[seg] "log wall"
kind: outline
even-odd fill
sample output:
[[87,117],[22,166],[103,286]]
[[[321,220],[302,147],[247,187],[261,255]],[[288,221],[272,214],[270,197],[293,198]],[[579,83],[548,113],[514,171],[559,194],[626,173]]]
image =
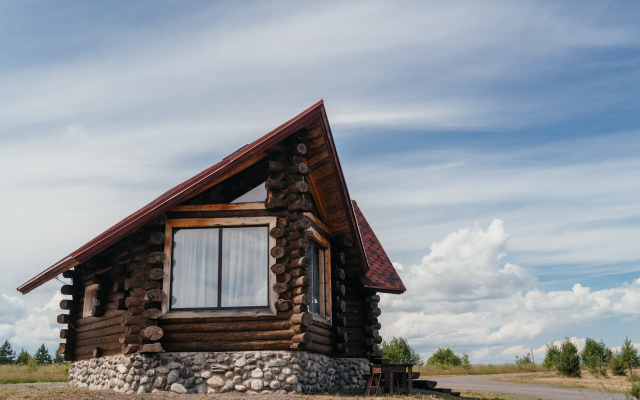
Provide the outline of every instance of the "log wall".
[[[67,361],[101,356],[139,352],[174,352],[276,350],[302,350],[343,357],[372,357],[380,355],[379,317],[378,298],[374,292],[363,292],[358,277],[348,275],[349,267],[359,262],[351,239],[344,235],[333,237],[304,215],[307,211],[320,215],[309,200],[312,188],[308,181],[311,170],[307,163],[307,131],[302,130],[268,150],[268,158],[244,172],[243,178],[251,182],[268,177],[265,184],[268,192],[264,209],[246,210],[170,211],[90,260],[63,274],[73,282],[63,287],[63,294],[71,294],[73,299],[61,301],[61,308],[68,311],[57,318],[59,322],[68,325],[59,335],[66,341],[59,346]],[[161,319],[161,303],[168,294],[162,291],[162,281],[165,277],[162,264],[166,256],[163,246],[165,240],[164,227],[167,219],[248,217],[253,216],[277,216],[277,224],[269,233],[277,244],[269,250],[277,263],[270,268],[277,277],[271,294],[276,296],[277,316]],[[312,236],[310,226],[331,242],[331,270],[332,324],[317,321],[307,309],[311,301],[307,272],[312,260],[307,253]],[[90,316],[82,317],[85,287],[99,284],[96,303]],[[215,187],[184,204],[199,204],[216,203],[224,193]],[[243,183],[236,179],[230,189]]]

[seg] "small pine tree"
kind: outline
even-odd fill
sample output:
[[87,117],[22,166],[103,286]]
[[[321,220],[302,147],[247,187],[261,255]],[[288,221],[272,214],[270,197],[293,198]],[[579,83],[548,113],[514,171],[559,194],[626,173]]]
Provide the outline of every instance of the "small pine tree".
[[16,359],[16,364],[23,365],[27,365],[30,357],[31,357],[29,353],[25,350],[22,348]]
[[593,375],[606,375],[605,367],[608,357],[608,350],[603,341],[597,342],[593,339],[587,338],[586,341],[585,346],[581,354],[582,364],[588,368]]
[[33,358],[34,358],[38,365],[42,365],[51,364],[52,360],[51,356],[43,343],[41,347],[37,350]]
[[422,364],[422,359],[415,349],[410,346],[407,340],[401,337],[399,338],[394,337],[390,342],[383,341],[381,345],[381,349],[383,353],[383,357],[388,359],[393,363],[403,363]]
[[620,376],[625,375],[625,366],[623,360],[619,351],[614,351],[613,353],[612,351],[611,359],[609,364],[611,372],[614,375]]
[[581,377],[580,366],[580,357],[576,345],[572,343],[567,336],[561,345],[557,363],[558,374],[569,377]]
[[550,370],[556,368],[560,352],[560,349],[553,343],[549,343],[551,344],[546,345],[546,350],[547,350],[545,358],[542,364],[547,370]]
[[629,369],[630,377],[633,373],[632,368],[635,367],[640,366],[640,358],[637,350],[631,341],[628,337],[626,337],[621,348],[620,353],[621,361],[625,369]]
[[56,351],[55,354],[53,362],[55,364],[63,364],[65,361],[63,355]]
[[8,340],[4,340],[6,341],[0,347],[0,364],[4,365],[7,364],[13,364],[15,361],[16,355],[11,345]]
[[34,358],[34,357],[29,356],[29,358],[27,364],[27,368],[28,372],[34,373],[35,372],[38,370],[38,364]]

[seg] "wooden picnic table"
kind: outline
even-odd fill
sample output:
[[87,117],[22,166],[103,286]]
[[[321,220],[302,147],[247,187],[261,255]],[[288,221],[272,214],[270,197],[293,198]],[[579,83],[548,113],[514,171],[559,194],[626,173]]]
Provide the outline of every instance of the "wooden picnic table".
[[374,395],[382,394],[383,383],[387,393],[391,395],[395,393],[402,393],[413,394],[413,385],[412,368],[414,364],[383,364],[375,365],[371,365],[371,372],[367,379],[364,396],[370,395],[371,389],[374,389]]

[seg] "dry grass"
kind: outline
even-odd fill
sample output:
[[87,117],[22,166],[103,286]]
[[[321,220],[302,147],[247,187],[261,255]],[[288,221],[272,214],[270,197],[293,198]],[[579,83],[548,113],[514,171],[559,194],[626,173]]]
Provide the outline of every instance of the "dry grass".
[[[553,372],[548,372],[540,374],[520,376],[502,377],[493,379],[498,381],[519,383],[538,384],[565,388],[588,389],[599,390],[609,392],[625,393],[631,388],[632,382],[625,376],[614,376],[607,372],[607,377],[595,376],[583,369],[581,372],[582,378],[572,378],[560,376]],[[640,370],[634,370],[634,374],[637,376]]]
[[471,398],[479,400],[540,400],[540,398],[534,397],[515,397],[507,394],[495,393],[483,393],[465,390],[460,390],[461,397],[457,399],[464,398]]
[[[51,400],[55,399],[74,400],[116,400],[120,399],[147,400],[178,398],[185,398],[184,395],[180,395],[170,392],[165,392],[153,394],[133,394],[129,395],[108,391],[94,391],[66,387],[38,386],[15,386],[11,387],[0,387],[0,400],[27,399],[36,399]],[[280,395],[270,394],[249,396],[245,395],[233,394],[200,395],[192,394],[187,397],[192,400],[203,399],[240,399],[244,398],[273,400],[280,399],[321,400],[349,399],[354,400],[365,400],[364,395],[346,394],[324,395]],[[384,396],[383,399],[414,400],[437,400],[470,399],[466,397],[455,397],[434,393],[419,393],[412,396]],[[499,399],[504,400],[512,399],[504,397]]]
[[29,372],[26,366],[18,365],[0,365],[0,384],[32,383],[45,382],[66,382],[68,379],[68,375],[65,370],[67,366],[63,365],[52,365],[40,366],[36,372]]
[[521,368],[515,364],[472,364],[469,368],[461,367],[441,367],[430,365],[414,366],[413,371],[421,372],[421,377],[436,376],[472,375],[481,375],[504,374],[518,373],[541,372],[546,371],[546,369],[540,365],[534,364],[527,365]]

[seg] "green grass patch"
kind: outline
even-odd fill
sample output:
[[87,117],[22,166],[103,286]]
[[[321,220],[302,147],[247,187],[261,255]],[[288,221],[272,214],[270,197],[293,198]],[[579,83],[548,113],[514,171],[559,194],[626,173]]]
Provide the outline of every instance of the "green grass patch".
[[33,383],[56,382],[67,382],[69,378],[63,377],[16,377],[14,378],[0,378],[0,384],[12,384]]
[[40,383],[47,382],[66,382],[68,379],[67,366],[63,364],[61,365],[44,365],[40,366],[33,372],[29,371],[26,365],[0,365],[0,384]]

